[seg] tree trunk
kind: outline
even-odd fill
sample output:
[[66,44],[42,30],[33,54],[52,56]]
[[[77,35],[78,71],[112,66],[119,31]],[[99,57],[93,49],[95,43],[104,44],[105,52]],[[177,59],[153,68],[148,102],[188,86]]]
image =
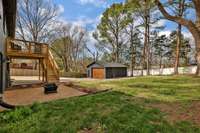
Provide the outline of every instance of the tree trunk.
[[150,75],[150,27],[149,22],[150,24],[150,18],[149,11],[148,9],[147,22],[147,46],[146,50],[147,50],[146,54],[147,54],[146,58],[147,58],[146,62],[147,66],[147,75]]
[[159,67],[160,70],[162,67],[162,57],[160,55]]
[[174,67],[174,74],[178,75],[179,71],[178,73],[179,62],[180,54],[181,40],[181,31],[182,27],[179,23],[178,25],[177,34],[177,40],[176,53],[176,57]]
[[196,75],[200,76],[200,50],[197,54],[197,58],[196,56],[197,60],[197,68]]
[[149,50],[149,37],[150,27],[149,25],[150,21],[150,17],[149,13],[148,4],[147,0],[145,0],[145,14],[144,18],[145,32],[144,42],[143,57],[144,55],[143,64],[143,69],[146,68],[147,72],[146,74],[148,75],[150,74],[149,61],[149,53],[150,55]]
[[119,23],[117,20],[116,25],[116,31],[115,35],[116,43],[116,57],[115,62],[119,63],[120,52],[121,48],[120,50],[119,37]]
[[[196,56],[197,66],[196,75],[199,76],[200,76],[200,35],[199,35],[198,39],[197,37],[194,37],[196,45]],[[196,23],[196,25],[198,29],[199,33],[200,33],[200,19],[199,17]]]
[[131,36],[130,40],[130,44],[131,58],[131,75],[129,76],[133,77],[134,61],[134,50],[133,46],[134,48],[133,43],[133,27],[132,25],[131,30],[130,35],[131,33],[130,38]]
[[143,52],[142,59],[142,71],[141,75],[142,77],[144,73],[143,72],[143,71],[146,67],[146,62],[145,64],[146,55],[145,57],[146,53],[145,48],[146,47],[146,43],[144,42]]
[[133,77],[134,76],[133,73],[135,66],[135,61],[136,61],[135,57],[136,59],[135,54],[135,48],[134,50],[133,44],[131,44],[132,46],[130,47],[131,51],[131,75],[129,76]]
[[163,74],[161,73],[162,65],[162,56],[160,56],[159,69],[159,75]]
[[197,40],[196,43],[197,43],[196,46],[198,46],[196,52],[197,68],[196,75],[199,76],[200,76],[200,40]]
[[[147,31],[148,33],[148,28],[147,19],[148,19],[146,15],[145,18],[145,32],[144,41],[143,54],[143,70],[147,68],[147,53],[148,55],[147,50],[148,36],[148,35]],[[143,71],[142,74],[143,76]]]
[[131,75],[129,76],[133,77],[133,73],[134,67],[133,60],[131,60]]
[[132,43],[130,48],[131,50],[131,75],[129,76],[133,77],[134,64],[134,57],[133,52],[133,48]]

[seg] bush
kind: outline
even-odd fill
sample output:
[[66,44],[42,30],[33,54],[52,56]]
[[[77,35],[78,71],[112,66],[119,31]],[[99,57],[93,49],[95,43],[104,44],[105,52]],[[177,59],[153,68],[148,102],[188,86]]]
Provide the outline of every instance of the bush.
[[9,123],[9,122],[13,123],[11,122],[16,122],[25,118],[31,115],[33,112],[29,107],[20,107],[22,108],[17,108],[13,111],[9,111],[1,114],[0,117],[0,122],[5,122]]
[[66,77],[77,78],[83,78],[87,77],[87,74],[85,73],[71,72],[62,72],[61,75],[62,77]]

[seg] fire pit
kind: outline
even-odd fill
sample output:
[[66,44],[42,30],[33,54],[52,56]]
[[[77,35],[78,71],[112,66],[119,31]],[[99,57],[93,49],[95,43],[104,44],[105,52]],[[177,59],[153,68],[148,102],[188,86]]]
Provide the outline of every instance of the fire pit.
[[44,93],[46,94],[53,93],[57,93],[57,90],[58,86],[54,83],[49,83],[45,85],[44,88]]

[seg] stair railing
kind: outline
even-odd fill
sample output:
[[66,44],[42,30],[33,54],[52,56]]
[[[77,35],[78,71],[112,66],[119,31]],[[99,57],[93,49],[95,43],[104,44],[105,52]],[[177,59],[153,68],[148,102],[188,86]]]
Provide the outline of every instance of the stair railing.
[[50,50],[49,49],[49,54],[48,58],[49,62],[50,63],[52,67],[54,72],[55,72],[57,79],[59,79],[59,68],[55,60],[54,59],[54,58]]

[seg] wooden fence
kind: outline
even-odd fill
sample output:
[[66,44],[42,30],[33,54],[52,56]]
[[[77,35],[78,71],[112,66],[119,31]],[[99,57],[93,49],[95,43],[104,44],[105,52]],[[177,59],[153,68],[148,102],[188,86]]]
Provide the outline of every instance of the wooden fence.
[[[159,68],[157,69],[151,69],[150,71],[150,75],[170,75],[174,74],[174,68],[165,68],[159,69]],[[179,67],[179,74],[195,74],[197,67],[198,66],[190,66],[186,67]],[[142,70],[134,70],[133,73],[134,76],[140,76],[142,74]],[[146,75],[147,73],[147,71],[145,70],[143,70],[143,75]],[[128,76],[132,75],[131,74],[131,72],[129,69],[128,71]]]
[[39,71],[38,70],[30,69],[19,69],[11,68],[10,73],[11,76],[39,76]]

